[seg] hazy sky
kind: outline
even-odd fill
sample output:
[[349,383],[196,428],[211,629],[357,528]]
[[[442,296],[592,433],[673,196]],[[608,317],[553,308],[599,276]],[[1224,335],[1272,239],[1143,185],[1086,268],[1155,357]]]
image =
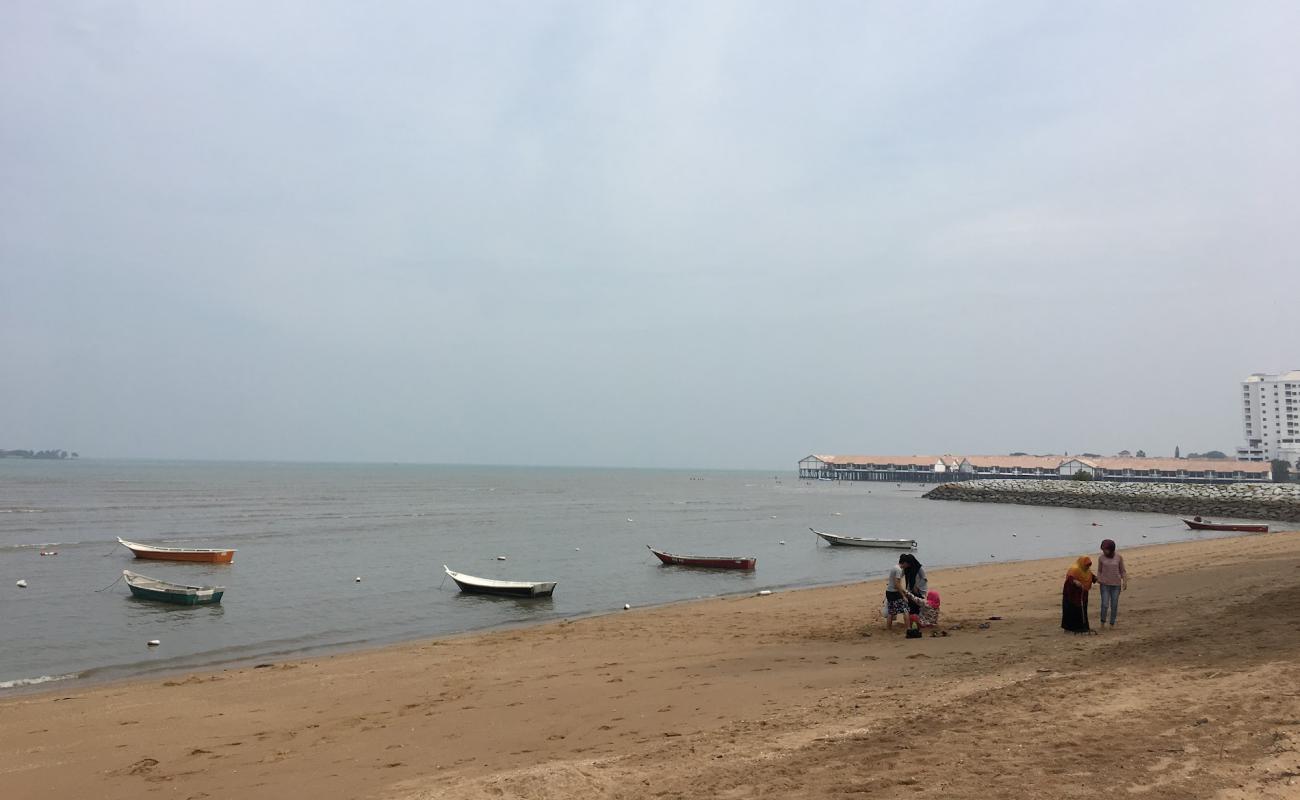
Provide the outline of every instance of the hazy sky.
[[1238,382],[1250,372],[1300,369],[1300,3],[742,2],[68,2],[7,0],[0,16],[0,447],[63,447],[96,456],[769,468],[789,470],[808,452],[881,453],[1229,450],[1242,442]]

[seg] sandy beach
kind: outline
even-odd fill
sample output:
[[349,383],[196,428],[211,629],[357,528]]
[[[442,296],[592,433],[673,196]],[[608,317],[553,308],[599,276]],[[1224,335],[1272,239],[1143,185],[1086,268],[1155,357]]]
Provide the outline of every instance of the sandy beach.
[[1300,531],[1123,550],[1133,579],[1121,602],[1120,626],[1095,636],[1077,637],[1059,631],[1060,587],[1067,559],[934,570],[930,583],[943,593],[943,637],[909,640],[879,624],[881,582],[711,600],[293,662],[86,688],[63,688],[0,700],[0,793],[6,798],[309,798],[476,798],[895,797],[996,798],[1112,796],[1222,798],[1300,797]]

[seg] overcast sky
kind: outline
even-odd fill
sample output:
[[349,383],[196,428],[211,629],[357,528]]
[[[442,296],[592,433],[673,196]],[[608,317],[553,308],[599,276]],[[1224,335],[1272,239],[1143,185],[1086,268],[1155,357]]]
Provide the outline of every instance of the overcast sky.
[[67,2],[8,0],[0,19],[0,447],[62,447],[95,456],[791,469],[807,453],[977,453],[1145,450],[1151,455],[1241,445],[1239,381],[1251,372],[1300,369],[1300,3],[908,2],[474,2]]

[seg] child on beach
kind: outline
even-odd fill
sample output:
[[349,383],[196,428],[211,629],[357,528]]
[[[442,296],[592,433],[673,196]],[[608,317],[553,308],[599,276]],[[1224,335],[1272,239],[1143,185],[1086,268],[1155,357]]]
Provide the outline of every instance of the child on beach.
[[920,614],[919,612],[920,623],[923,628],[934,627],[938,625],[940,613],[940,596],[938,592],[934,590],[929,590],[926,594],[924,602],[920,604]]
[[904,562],[900,557],[900,562],[891,569],[887,577],[886,584],[884,612],[887,629],[893,629],[895,616],[901,615],[905,628],[907,623],[909,612],[908,603],[905,596],[906,589],[903,566]]

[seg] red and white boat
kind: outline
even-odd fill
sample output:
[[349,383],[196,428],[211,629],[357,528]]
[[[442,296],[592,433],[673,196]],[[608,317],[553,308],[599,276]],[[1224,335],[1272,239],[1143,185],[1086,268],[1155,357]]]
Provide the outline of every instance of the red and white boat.
[[1269,528],[1268,524],[1236,523],[1215,523],[1197,518],[1190,519],[1181,519],[1190,529],[1197,530],[1255,532],[1268,532]]
[[648,549],[665,565],[673,565],[722,569],[728,569],[751,570],[755,568],[757,558],[751,557],[684,555],[677,555],[659,551],[647,544]]
[[132,552],[137,559],[144,559],[226,564],[231,562],[236,551],[232,548],[189,548],[156,546],[131,542],[118,537],[118,542]]

